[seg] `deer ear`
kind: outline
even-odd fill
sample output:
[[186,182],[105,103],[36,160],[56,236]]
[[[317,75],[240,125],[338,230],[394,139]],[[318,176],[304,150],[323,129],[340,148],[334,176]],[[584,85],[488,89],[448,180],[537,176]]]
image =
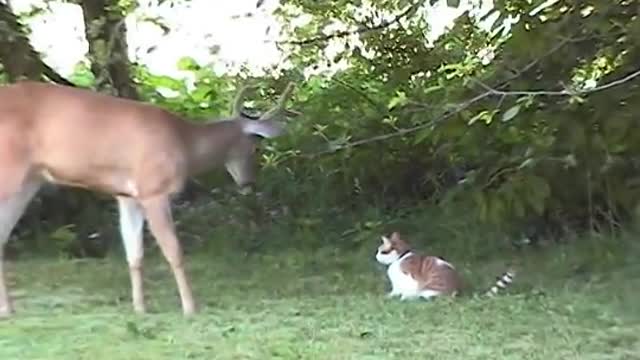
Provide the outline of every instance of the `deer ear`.
[[244,134],[257,135],[264,138],[273,138],[281,135],[284,131],[284,126],[276,121],[270,120],[251,120],[253,121],[248,121],[243,124],[243,130]]

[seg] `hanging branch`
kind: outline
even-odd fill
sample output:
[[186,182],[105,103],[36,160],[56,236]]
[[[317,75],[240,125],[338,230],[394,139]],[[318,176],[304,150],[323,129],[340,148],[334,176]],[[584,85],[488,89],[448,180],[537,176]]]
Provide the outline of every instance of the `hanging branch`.
[[522,68],[518,70],[511,76],[492,87],[482,83],[478,79],[473,80],[481,85],[486,91],[454,106],[454,109],[448,112],[436,119],[423,124],[408,128],[403,128],[393,132],[351,142],[333,147],[329,149],[314,153],[298,155],[304,158],[311,158],[340,151],[375,142],[382,141],[411,133],[433,126],[446,120],[484,99],[491,97],[497,96],[501,98],[519,96],[571,96],[586,95],[607,90],[614,87],[622,85],[630,81],[640,77],[640,69],[620,78],[589,89],[585,89],[571,90],[567,89],[559,90],[530,90],[508,91],[498,90],[513,80],[519,77],[537,64],[544,58],[549,56],[557,51],[566,44],[576,39],[564,39],[551,49]]
[[74,87],[78,86],[76,85],[61,75],[52,68],[47,64],[42,61],[41,60],[42,65],[43,75],[47,77],[50,80],[58,84]]

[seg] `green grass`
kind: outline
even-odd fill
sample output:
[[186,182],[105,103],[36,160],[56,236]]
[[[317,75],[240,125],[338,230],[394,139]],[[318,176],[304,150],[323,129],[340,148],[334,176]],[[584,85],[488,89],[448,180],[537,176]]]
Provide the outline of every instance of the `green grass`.
[[[181,316],[175,285],[166,265],[155,253],[147,258],[145,272],[146,295],[151,313],[145,316],[133,316],[129,300],[128,274],[123,258],[84,261],[25,259],[10,264],[10,280],[18,315],[0,323],[0,359],[396,359],[640,359],[640,268],[638,247],[632,241],[587,239],[579,243],[520,256],[520,274],[510,293],[493,299],[463,298],[411,303],[385,299],[387,284],[382,271],[372,260],[375,238],[371,247],[348,253],[330,248],[306,253],[296,250],[245,257],[230,249],[213,255],[189,254],[189,269],[201,309],[197,317],[186,319]],[[479,260],[460,253],[445,256],[462,268],[466,277],[482,288],[490,284],[512,254]]]

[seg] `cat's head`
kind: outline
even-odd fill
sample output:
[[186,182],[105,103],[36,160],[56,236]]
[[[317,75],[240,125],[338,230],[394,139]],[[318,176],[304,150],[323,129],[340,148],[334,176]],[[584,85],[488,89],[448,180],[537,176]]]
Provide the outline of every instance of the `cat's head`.
[[382,242],[379,246],[376,253],[376,259],[380,264],[388,265],[399,259],[406,251],[410,250],[409,244],[401,238],[399,232],[393,232],[390,237],[382,235],[381,238]]

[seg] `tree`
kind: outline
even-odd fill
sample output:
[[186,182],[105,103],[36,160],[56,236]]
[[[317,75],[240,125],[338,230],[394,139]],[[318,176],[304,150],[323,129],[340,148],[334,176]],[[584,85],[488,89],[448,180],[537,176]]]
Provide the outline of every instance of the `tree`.
[[9,81],[13,82],[22,79],[26,79],[39,80],[47,78],[58,83],[72,86],[73,84],[60,75],[49,66],[42,61],[40,55],[32,47],[28,39],[25,28],[14,13],[11,10],[9,4],[0,2],[0,61],[2,64],[6,75]]
[[83,0],[78,3],[82,6],[85,28],[85,34],[90,47],[88,56],[91,62],[91,69],[96,78],[96,88],[114,95],[137,100],[139,97],[130,75],[130,66],[126,36],[125,13],[116,0]]
[[[349,67],[331,77],[313,76],[308,85],[316,89],[307,97],[305,113],[313,114],[314,122],[307,134],[297,134],[294,145],[303,148],[304,156],[290,157],[289,166],[303,173],[313,172],[316,179],[339,168],[339,173],[330,177],[334,196],[346,203],[356,194],[368,194],[382,204],[394,204],[400,201],[430,201],[444,207],[463,203],[467,210],[471,205],[481,220],[502,226],[537,217],[578,229],[591,229],[599,223],[614,224],[628,218],[640,200],[640,189],[625,184],[634,183],[640,140],[633,114],[638,107],[638,34],[637,1],[596,1],[590,3],[561,1],[538,8],[541,2],[499,0],[487,15],[474,16],[471,11],[461,14],[450,30],[437,39],[430,39],[425,16],[432,10],[426,1],[380,0],[335,3],[295,0],[278,9],[289,39],[281,41],[297,71],[328,62],[348,63]],[[310,16],[310,21],[296,26],[288,24],[302,13]],[[345,47],[333,49],[334,58],[325,56],[326,49],[337,44]],[[498,19],[491,24],[480,24],[490,16]],[[456,169],[463,169],[462,175],[452,176]],[[336,21],[345,25],[336,31]],[[480,54],[491,54],[489,61]]]

